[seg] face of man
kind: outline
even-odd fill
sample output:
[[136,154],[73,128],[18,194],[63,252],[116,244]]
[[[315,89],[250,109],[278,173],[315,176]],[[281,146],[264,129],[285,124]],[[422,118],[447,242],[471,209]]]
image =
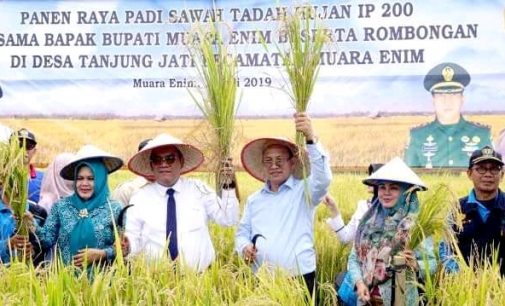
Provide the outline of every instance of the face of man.
[[162,185],[167,187],[172,186],[176,183],[179,178],[181,173],[181,169],[183,165],[183,161],[178,150],[173,146],[167,146],[154,149],[151,154],[150,164],[153,171],[156,182]]
[[433,102],[435,110],[436,115],[439,122],[446,125],[450,124],[454,124],[458,122],[460,118],[461,114],[461,110],[463,103],[463,93],[433,93]]
[[493,195],[498,191],[499,185],[502,180],[504,175],[503,168],[500,164],[490,161],[484,161],[479,163],[472,166],[467,172],[468,177],[472,180],[477,196],[481,194],[489,194]]
[[290,153],[289,149],[284,146],[280,145],[272,145],[267,148],[263,153],[263,157],[262,161],[263,165],[263,169],[266,176],[266,180],[270,182],[271,190],[277,191],[278,187],[287,180],[291,173],[293,169],[294,165],[294,161]]
[[33,141],[25,139],[20,138],[19,140],[20,146],[25,146],[25,150],[24,163],[27,165],[29,165],[34,156],[36,152],[36,145]]

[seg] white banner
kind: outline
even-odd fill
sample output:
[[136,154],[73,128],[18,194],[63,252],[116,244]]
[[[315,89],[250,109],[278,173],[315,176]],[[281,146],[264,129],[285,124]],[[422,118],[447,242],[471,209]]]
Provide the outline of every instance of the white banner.
[[[187,90],[199,84],[185,41],[193,24],[215,20],[225,26],[230,50],[238,56],[239,66],[238,80],[242,96],[238,116],[279,116],[292,114],[292,106],[283,86],[284,73],[278,51],[287,48],[286,38],[280,30],[282,17],[295,8],[292,1],[128,1],[12,1],[0,2],[0,83],[3,93],[0,103],[0,116],[115,116],[126,117],[149,116],[200,116]],[[505,112],[505,1],[482,1],[460,0],[445,1],[425,0],[421,1],[337,1],[311,1],[314,15],[321,20],[331,41],[322,53],[320,75],[310,106],[310,113],[324,115],[433,112],[430,94],[422,88],[424,75],[434,66],[442,62],[453,62],[467,68],[472,78],[465,92],[466,97],[463,112]]]

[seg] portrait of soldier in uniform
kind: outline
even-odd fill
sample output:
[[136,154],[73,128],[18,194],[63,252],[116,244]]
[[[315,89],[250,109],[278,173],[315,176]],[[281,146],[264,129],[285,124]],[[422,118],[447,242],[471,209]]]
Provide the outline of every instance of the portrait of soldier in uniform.
[[464,100],[463,90],[470,82],[471,78],[468,72],[458,64],[452,63],[443,63],[432,68],[424,78],[424,88],[431,93],[436,116],[434,121],[410,129],[409,141],[405,153],[405,161],[411,167],[435,168],[446,167],[452,167],[463,168],[467,166],[469,158],[474,151],[485,146],[492,146],[491,132],[489,127],[478,123],[467,121],[461,114],[461,110]]

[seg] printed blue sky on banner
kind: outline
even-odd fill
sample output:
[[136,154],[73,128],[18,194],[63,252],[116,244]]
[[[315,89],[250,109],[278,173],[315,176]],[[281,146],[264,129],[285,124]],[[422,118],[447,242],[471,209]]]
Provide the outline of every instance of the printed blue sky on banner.
[[[40,42],[40,46],[4,46],[0,36],[0,85],[4,94],[0,102],[0,115],[99,115],[108,114],[116,116],[198,116],[199,112],[186,88],[170,87],[172,83],[196,81],[196,70],[192,67],[158,67],[163,59],[188,53],[184,45],[167,45],[167,37],[190,30],[191,24],[169,22],[169,11],[176,12],[178,17],[192,9],[221,9],[227,32],[268,31],[273,39],[267,51],[259,41],[233,45],[231,49],[242,56],[276,52],[275,40],[279,34],[280,24],[278,20],[248,21],[246,12],[265,12],[267,8],[292,5],[293,1],[215,1],[214,5],[209,1],[76,1],[37,1],[2,1],[0,13],[0,32],[6,41],[7,34],[28,33],[36,35]],[[323,20],[324,25],[334,32],[339,31],[341,40],[332,42],[325,50],[327,58],[337,59],[338,64],[321,66],[320,77],[315,89],[310,108],[311,113],[321,115],[392,113],[428,113],[432,111],[431,97],[422,84],[425,73],[438,63],[448,61],[460,64],[470,72],[472,80],[465,92],[464,112],[505,112],[505,54],[502,50],[505,43],[505,1],[428,1],[388,1],[391,14],[394,4],[402,5],[399,16],[384,17],[388,10],[387,4],[372,2],[374,6],[369,18],[359,18],[361,1],[310,1],[323,13],[322,7],[335,8],[341,18]],[[242,98],[238,114],[242,116],[283,116],[291,114],[293,109],[284,87],[282,67],[267,66],[239,67],[239,76]],[[391,27],[411,27],[417,29],[444,25],[464,29],[469,25],[476,25],[477,37],[451,39],[428,39],[380,40],[377,36]],[[89,67],[92,55],[141,55],[152,59],[152,67],[100,68]],[[103,46],[104,33],[147,33],[158,33],[160,44],[148,46]],[[96,33],[96,46],[43,46],[46,36],[59,33]],[[23,11],[31,16],[36,12],[71,12],[71,24],[31,24],[28,17],[22,25]],[[76,24],[78,10],[87,13],[83,20],[92,20],[90,12],[116,12],[120,24]],[[125,22],[127,12],[149,11],[161,11],[162,23],[142,24]],[[67,56],[72,60],[73,68],[35,67],[35,56]],[[133,86],[138,79],[165,83],[163,88],[142,88]],[[402,61],[395,63],[381,62],[381,56],[395,54],[402,54]],[[20,67],[19,57],[26,56],[26,67]],[[350,9],[350,18],[346,18],[345,7]],[[247,20],[233,22],[233,17]],[[416,57],[423,60],[418,62],[411,60]],[[260,86],[270,81],[272,86]],[[110,21],[110,13],[104,19]],[[372,62],[367,62],[367,53]],[[354,53],[356,60],[350,60]]]

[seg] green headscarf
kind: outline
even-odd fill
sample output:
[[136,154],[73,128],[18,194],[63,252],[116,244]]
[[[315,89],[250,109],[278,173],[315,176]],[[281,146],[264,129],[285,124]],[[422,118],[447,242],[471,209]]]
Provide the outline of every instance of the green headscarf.
[[414,217],[419,209],[419,204],[416,192],[417,188],[409,184],[397,182],[383,182],[386,183],[394,183],[400,185],[400,194],[394,206],[390,208],[384,208],[378,199],[376,199],[369,210],[363,217],[359,225],[355,238],[355,245],[356,251],[360,264],[365,284],[371,287],[386,281],[391,277],[387,274],[387,269],[391,263],[391,258],[399,252],[404,250],[406,244],[409,238],[409,233],[414,221]]
[[[86,248],[93,248],[97,246],[97,241],[93,224],[90,218],[91,212],[95,209],[103,206],[107,203],[107,199],[109,194],[108,183],[108,171],[104,164],[102,159],[94,158],[79,163],[75,169],[74,178],[74,194],[70,196],[70,202],[79,212],[79,220],[75,225],[70,235],[70,250],[73,257],[80,250]],[[85,166],[90,168],[94,178],[94,190],[92,196],[87,200],[82,199],[78,194],[76,185],[77,181],[77,175],[80,169]]]

